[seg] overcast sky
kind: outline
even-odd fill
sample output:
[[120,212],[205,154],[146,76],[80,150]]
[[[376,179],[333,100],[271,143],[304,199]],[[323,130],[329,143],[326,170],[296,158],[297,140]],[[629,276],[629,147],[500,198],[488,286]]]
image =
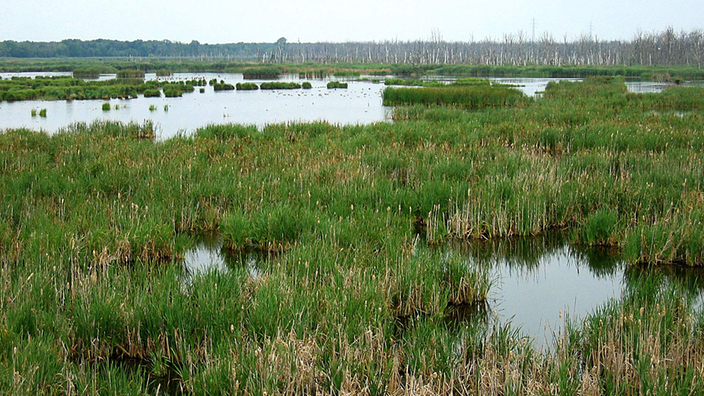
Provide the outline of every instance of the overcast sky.
[[89,40],[98,38],[124,40],[168,40],[186,42],[197,40],[204,43],[273,42],[284,36],[290,41],[313,42],[371,41],[430,39],[432,32],[439,32],[445,41],[482,40],[486,38],[501,39],[504,34],[522,32],[531,37],[534,20],[536,40],[548,31],[557,40],[577,38],[581,34],[592,34],[601,39],[631,39],[638,30],[646,32],[661,31],[671,25],[676,31],[704,29],[704,4],[702,0],[597,0],[592,2],[559,0],[522,1],[518,0],[485,0],[481,1],[455,0],[407,0],[403,1],[357,0],[352,2],[313,0],[292,1],[140,0],[0,0],[0,40],[33,41],[58,41],[69,38]]

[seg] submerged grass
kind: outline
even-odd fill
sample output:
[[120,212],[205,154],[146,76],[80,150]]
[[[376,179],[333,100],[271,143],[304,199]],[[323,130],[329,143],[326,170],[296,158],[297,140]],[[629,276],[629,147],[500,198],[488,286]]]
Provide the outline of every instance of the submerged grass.
[[[341,127],[325,123],[269,125],[260,131],[255,126],[209,125],[190,135],[155,142],[153,124],[79,123],[53,135],[22,129],[0,132],[0,388],[12,394],[57,394],[154,393],[150,379],[175,375],[184,393],[255,394],[347,393],[372,394],[458,393],[463,394],[676,394],[701,391],[702,317],[691,298],[676,285],[656,279],[629,281],[628,292],[580,322],[571,322],[547,352],[536,348],[521,331],[492,322],[486,311],[491,280],[486,271],[461,254],[427,248],[451,239],[494,240],[506,237],[544,234],[559,228],[577,245],[606,245],[622,250],[629,263],[704,265],[702,221],[704,211],[701,98],[687,91],[675,93],[687,99],[672,105],[661,97],[628,95],[615,78],[552,86],[543,99],[502,107],[415,106],[396,109],[396,122]],[[265,250],[254,276],[245,264],[184,276],[181,258],[197,234],[219,232],[228,251]],[[477,306],[473,318],[457,320],[459,310]],[[123,364],[127,358],[140,362],[138,371]],[[684,106],[683,115],[667,112]]]

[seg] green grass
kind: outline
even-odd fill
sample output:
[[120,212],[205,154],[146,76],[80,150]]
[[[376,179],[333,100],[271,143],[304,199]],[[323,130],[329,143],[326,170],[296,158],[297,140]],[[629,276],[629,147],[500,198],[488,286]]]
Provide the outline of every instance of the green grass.
[[248,68],[242,71],[244,79],[272,79],[279,78],[282,73],[282,68],[275,66],[261,66],[254,68]]
[[285,89],[301,89],[301,84],[294,82],[264,82],[260,84],[260,89],[264,90]]
[[214,91],[226,91],[235,90],[235,86],[231,84],[223,83],[217,83],[213,84]]
[[237,83],[236,85],[236,89],[239,90],[258,90],[259,88],[259,86],[257,84],[253,83]]
[[479,83],[453,85],[425,87],[421,88],[386,88],[383,93],[383,101],[385,106],[415,105],[438,106],[459,106],[467,108],[478,108],[523,105],[528,101],[520,91],[514,89]]
[[[209,125],[189,135],[157,142],[153,124],[122,124],[108,121],[73,125],[51,135],[22,128],[0,132],[0,345],[0,389],[11,394],[140,394],[156,392],[148,383],[173,376],[187,393],[256,394],[346,393],[589,394],[690,394],[704,389],[699,372],[702,359],[702,313],[687,286],[693,279],[646,277],[641,264],[703,266],[704,162],[701,101],[697,90],[639,96],[625,92],[622,81],[611,78],[550,86],[543,98],[499,106],[421,105],[395,108],[395,123],[339,126],[324,122],[277,124],[265,126]],[[451,240],[472,241],[480,255],[490,256],[498,243],[513,246],[508,255],[526,246],[525,236],[550,235],[558,230],[585,255],[593,245],[620,251],[627,262],[626,292],[579,321],[571,321],[543,352],[518,329],[492,322],[491,277],[483,266],[460,251],[435,248]],[[215,233],[224,242],[221,254],[239,257],[225,269],[189,274],[183,270],[183,257],[203,233]],[[508,90],[475,82],[436,89],[481,91]],[[523,259],[529,264],[540,255],[529,250]],[[186,83],[172,86],[179,92],[190,89]]]
[[348,88],[348,84],[347,82],[331,81],[327,83],[327,88],[330,89],[337,89],[339,88],[344,89]]

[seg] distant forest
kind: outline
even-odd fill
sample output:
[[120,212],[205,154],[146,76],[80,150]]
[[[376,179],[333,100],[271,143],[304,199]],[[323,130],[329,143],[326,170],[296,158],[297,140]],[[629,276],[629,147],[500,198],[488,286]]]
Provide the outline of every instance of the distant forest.
[[197,41],[187,43],[151,40],[122,41],[101,39],[86,41],[71,39],[55,42],[28,42],[6,41],[0,42],[0,58],[80,58],[107,57],[140,58],[169,58],[265,62],[270,63],[344,63],[425,64],[541,65],[593,65],[597,66],[620,65],[687,65],[701,67],[704,62],[704,31],[700,30],[676,32],[672,27],[660,32],[637,32],[631,40],[625,41],[618,40],[604,41],[586,34],[572,40],[558,40],[548,33],[536,38],[523,32],[505,34],[499,39],[488,39],[480,41],[452,42],[445,41],[439,33],[434,32],[428,40],[403,41],[325,43],[290,43],[283,37],[273,43],[202,44]]

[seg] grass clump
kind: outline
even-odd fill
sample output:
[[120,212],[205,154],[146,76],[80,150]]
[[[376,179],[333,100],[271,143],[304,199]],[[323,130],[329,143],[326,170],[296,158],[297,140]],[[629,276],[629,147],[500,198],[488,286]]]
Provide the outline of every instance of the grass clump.
[[217,91],[228,91],[235,90],[235,86],[231,84],[225,83],[217,83],[213,85],[214,90]]
[[503,106],[514,106],[524,104],[526,100],[525,96],[518,90],[502,87],[494,87],[482,84],[463,85],[436,87],[425,87],[420,89],[412,88],[386,88],[383,93],[383,99],[384,105],[415,105],[438,106],[459,106],[469,108],[481,108]]
[[150,97],[161,97],[161,91],[158,89],[146,89],[143,94],[145,98]]
[[330,89],[338,89],[338,88],[342,89],[346,89],[348,88],[348,84],[347,82],[331,81],[327,83],[327,88]]
[[124,70],[119,70],[116,75],[118,79],[138,78],[143,79],[145,76],[145,72],[141,70],[131,69],[122,69]]
[[272,90],[279,89],[283,90],[296,89],[301,89],[301,84],[294,82],[264,82],[260,84],[260,89],[265,90]]
[[242,71],[244,79],[276,79],[281,77],[282,71],[279,67],[273,66],[261,66],[263,67],[249,68]]
[[103,103],[102,108],[103,111],[107,111],[111,110],[111,106],[110,103]]
[[239,90],[258,90],[259,88],[259,86],[255,83],[248,83],[244,82],[246,83],[237,83],[236,85],[236,89]]

